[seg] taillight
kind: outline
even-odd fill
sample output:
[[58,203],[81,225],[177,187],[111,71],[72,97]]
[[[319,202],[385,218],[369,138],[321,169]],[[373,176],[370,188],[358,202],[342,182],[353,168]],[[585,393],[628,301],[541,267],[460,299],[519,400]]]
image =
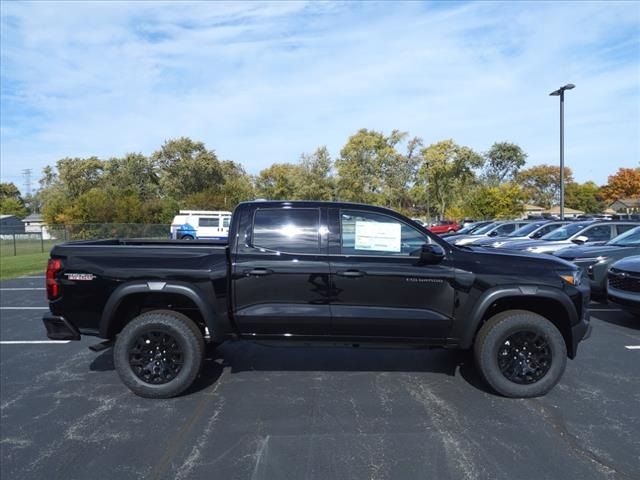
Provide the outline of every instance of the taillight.
[[56,274],[60,271],[62,267],[62,263],[60,259],[49,259],[46,274],[46,284],[47,296],[49,300],[54,300],[59,297],[60,293],[60,287],[56,279]]

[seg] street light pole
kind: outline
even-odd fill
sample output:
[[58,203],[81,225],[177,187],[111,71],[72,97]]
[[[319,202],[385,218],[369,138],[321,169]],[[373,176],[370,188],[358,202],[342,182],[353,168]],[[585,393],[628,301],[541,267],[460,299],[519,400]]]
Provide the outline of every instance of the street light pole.
[[429,194],[429,162],[425,162],[426,185],[426,198],[427,220],[427,226],[431,225],[430,224],[430,215]]
[[568,84],[549,94],[552,96],[560,96],[560,219],[565,220],[564,211],[564,139],[564,94],[565,90],[569,90],[576,87],[572,84]]

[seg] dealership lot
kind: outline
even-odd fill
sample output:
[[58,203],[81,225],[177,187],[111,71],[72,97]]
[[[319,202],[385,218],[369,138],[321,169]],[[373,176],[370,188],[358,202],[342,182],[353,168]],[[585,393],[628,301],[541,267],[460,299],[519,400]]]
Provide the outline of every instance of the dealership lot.
[[491,393],[478,378],[468,354],[454,351],[329,348],[268,347],[244,342],[226,343],[206,362],[202,377],[186,395],[170,400],[149,400],[136,397],[118,380],[110,350],[96,354],[87,349],[96,339],[64,343],[32,343],[47,341],[40,318],[46,310],[42,276],[0,281],[0,343],[1,478],[137,478],[366,479],[431,478],[437,479],[536,478],[632,479],[640,477],[640,368],[640,320],[612,306],[593,304],[593,335],[580,346],[577,360],[570,361],[561,383],[543,399],[509,400]]

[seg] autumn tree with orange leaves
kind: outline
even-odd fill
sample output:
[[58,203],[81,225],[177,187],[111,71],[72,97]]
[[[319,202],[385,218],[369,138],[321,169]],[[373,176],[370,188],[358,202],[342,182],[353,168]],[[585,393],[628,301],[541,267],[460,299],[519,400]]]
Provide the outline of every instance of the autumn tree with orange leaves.
[[599,195],[609,203],[622,198],[636,198],[640,197],[640,167],[636,168],[620,168],[617,173],[608,177],[608,183],[600,189]]

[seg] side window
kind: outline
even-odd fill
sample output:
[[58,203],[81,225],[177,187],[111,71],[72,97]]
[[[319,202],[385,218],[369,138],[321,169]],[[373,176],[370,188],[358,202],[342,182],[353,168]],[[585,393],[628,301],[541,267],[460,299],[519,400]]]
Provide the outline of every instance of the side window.
[[617,235],[619,235],[625,232],[637,227],[639,225],[635,224],[617,224],[616,227],[617,231]]
[[555,229],[558,228],[557,225],[546,225],[541,228],[534,234],[532,238],[537,239],[548,233],[549,233]]
[[231,217],[223,217],[223,228],[229,228],[230,224]]
[[496,229],[497,234],[499,235],[503,235],[514,232],[515,231],[516,225],[514,224],[504,224]]
[[199,219],[198,226],[201,227],[218,227],[219,225],[219,218],[215,217],[200,217]]
[[592,242],[595,241],[608,241],[611,237],[611,225],[599,225],[591,228],[584,232],[583,235],[588,237],[588,241]]
[[341,253],[348,255],[377,255],[402,256],[419,255],[422,245],[430,241],[428,236],[398,220],[386,215],[368,212],[341,210]]
[[254,247],[286,253],[302,253],[315,254],[320,252],[319,239],[319,209],[308,209],[295,208],[291,209],[256,209],[254,220],[252,243]]

